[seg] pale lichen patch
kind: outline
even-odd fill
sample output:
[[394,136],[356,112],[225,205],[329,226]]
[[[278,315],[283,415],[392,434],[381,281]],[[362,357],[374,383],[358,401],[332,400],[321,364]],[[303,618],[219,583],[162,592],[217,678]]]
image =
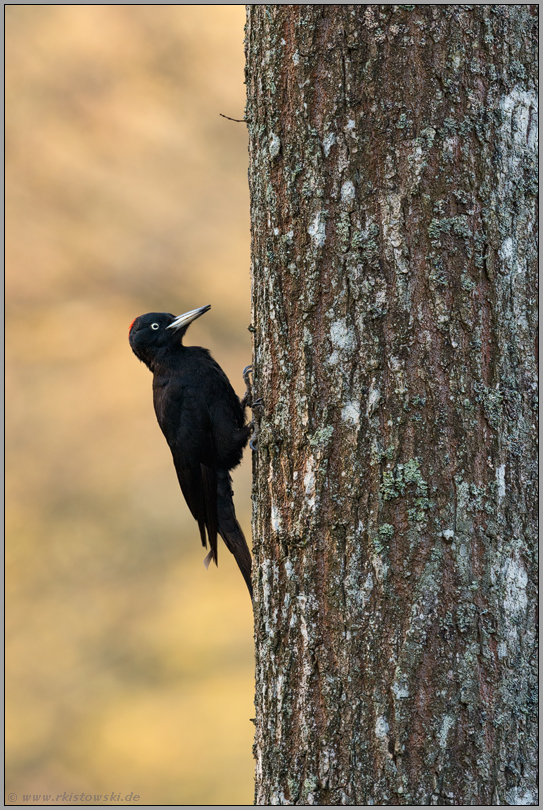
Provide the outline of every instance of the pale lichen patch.
[[310,236],[315,247],[321,248],[325,244],[326,238],[326,224],[324,215],[322,211],[318,211],[315,215],[313,220],[307,231]]
[[506,493],[505,482],[505,464],[501,464],[496,470],[496,480],[498,489],[497,491],[499,501],[504,498]]
[[355,188],[353,182],[350,180],[343,182],[341,189],[341,199],[343,204],[348,206],[352,204],[355,198]]
[[450,729],[454,726],[455,722],[454,716],[446,714],[443,718],[441,726],[438,737],[440,746],[444,750],[447,744],[447,739]]
[[282,525],[282,521],[281,514],[276,504],[272,503],[271,512],[271,517],[272,527],[275,532],[278,533],[281,531]]
[[375,734],[378,738],[385,739],[387,738],[389,730],[389,725],[385,717],[381,715],[382,716],[377,717],[375,725]]
[[272,160],[277,157],[281,149],[281,142],[280,138],[276,134],[272,132],[270,135],[269,148],[269,153]]
[[341,412],[341,416],[342,420],[348,424],[349,426],[358,427],[360,423],[360,403],[351,401],[348,401],[343,408]]

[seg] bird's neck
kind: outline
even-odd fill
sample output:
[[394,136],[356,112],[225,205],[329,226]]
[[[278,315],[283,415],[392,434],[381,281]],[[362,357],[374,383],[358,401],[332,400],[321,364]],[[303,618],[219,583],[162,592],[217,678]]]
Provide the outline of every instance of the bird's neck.
[[147,362],[147,365],[154,374],[162,374],[171,372],[172,368],[182,366],[186,352],[186,348],[181,343],[176,345],[159,348]]

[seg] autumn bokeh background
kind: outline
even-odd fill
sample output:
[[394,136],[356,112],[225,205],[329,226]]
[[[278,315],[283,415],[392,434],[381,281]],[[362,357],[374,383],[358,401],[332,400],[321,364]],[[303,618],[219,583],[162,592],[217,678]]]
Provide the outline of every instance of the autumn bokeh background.
[[[198,532],[179,491],[169,451],[152,411],[150,372],[130,353],[126,334],[133,317],[150,310],[185,311],[210,302],[212,311],[190,328],[186,342],[208,346],[241,395],[241,371],[251,357],[247,153],[246,127],[219,117],[219,112],[240,119],[244,111],[243,56],[244,5],[10,5],[6,6],[7,155],[7,793],[33,794],[134,792],[144,804],[252,804],[253,670],[252,613],[245,586],[226,548],[219,551],[220,568],[205,572]],[[234,481],[238,513],[247,535],[250,527],[250,459],[248,454]]]

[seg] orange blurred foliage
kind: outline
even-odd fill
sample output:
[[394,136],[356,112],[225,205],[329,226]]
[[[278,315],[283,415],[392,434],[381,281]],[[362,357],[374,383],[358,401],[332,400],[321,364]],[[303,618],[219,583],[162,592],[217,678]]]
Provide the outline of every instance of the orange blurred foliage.
[[[241,394],[241,370],[250,360],[249,232],[246,128],[218,116],[244,117],[243,46],[244,5],[6,5],[7,489],[7,791],[19,794],[136,792],[144,804],[252,804],[253,637],[251,604],[236,565],[224,547],[219,550],[219,569],[205,571],[198,532],[179,491],[169,451],[156,423],[151,403],[151,375],[130,352],[126,336],[132,318],[148,310],[182,312],[210,302],[213,310],[190,328],[186,341],[209,347]],[[248,537],[250,532],[250,452],[234,479],[238,515]]]

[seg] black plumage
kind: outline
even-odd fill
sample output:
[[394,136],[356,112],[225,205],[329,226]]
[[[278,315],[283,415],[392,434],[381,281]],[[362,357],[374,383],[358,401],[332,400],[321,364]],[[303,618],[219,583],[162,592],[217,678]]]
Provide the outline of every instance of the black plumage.
[[129,329],[129,342],[135,354],[153,372],[153,399],[157,419],[171,450],[180,486],[190,511],[198,523],[202,542],[205,548],[209,540],[210,551],[205,561],[207,566],[212,559],[217,564],[217,533],[222,537],[227,547],[234,556],[252,596],[250,552],[235,513],[230,470],[239,464],[251,430],[245,419],[245,409],[233,389],[226,375],[206,348],[182,345],[182,339],[190,323],[210,309],[209,305],[176,317],[168,313],[148,313],[135,319]]

